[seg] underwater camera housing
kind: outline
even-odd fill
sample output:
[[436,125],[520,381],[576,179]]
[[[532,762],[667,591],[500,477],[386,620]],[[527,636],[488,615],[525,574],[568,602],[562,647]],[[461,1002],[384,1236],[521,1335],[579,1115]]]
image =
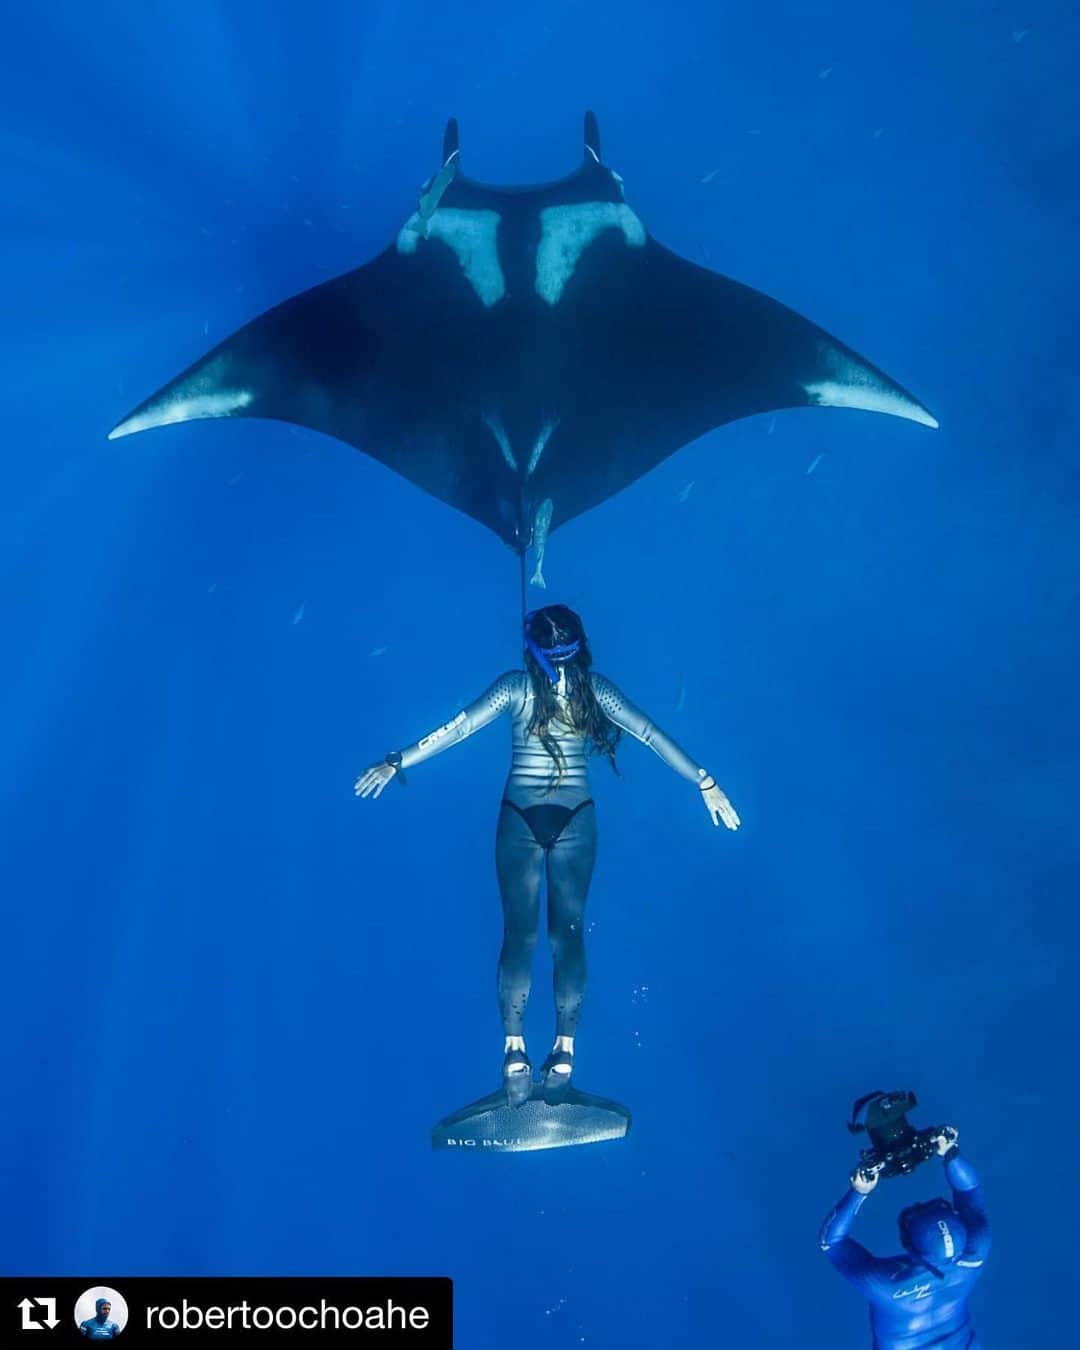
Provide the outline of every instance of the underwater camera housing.
[[[937,1153],[936,1141],[943,1128],[935,1125],[917,1131],[907,1119],[907,1113],[918,1104],[914,1093],[907,1091],[882,1092],[876,1091],[859,1099],[854,1103],[848,1128],[851,1133],[867,1132],[871,1146],[860,1150],[859,1169],[878,1168],[881,1178],[909,1174],[922,1163]],[[858,1116],[865,1109],[864,1123],[859,1123]]]

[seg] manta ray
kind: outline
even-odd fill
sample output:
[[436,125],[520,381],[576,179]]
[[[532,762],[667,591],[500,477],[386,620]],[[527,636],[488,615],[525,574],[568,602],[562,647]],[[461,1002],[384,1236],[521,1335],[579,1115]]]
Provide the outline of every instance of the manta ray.
[[603,163],[596,117],[587,113],[582,164],[564,179],[535,187],[491,187],[463,175],[457,121],[446,126],[441,167],[422,189],[417,206],[385,251],[356,269],[297,295],[249,322],[132,411],[110,432],[110,438],[200,418],[249,417],[277,419],[325,433],[374,457],[422,489],[487,527],[518,554],[634,482],[671,454],[716,427],[758,413],[809,405],[866,409],[937,427],[929,411],[900,385],[816,325],[758,291],[680,257],[652,238],[625,198],[621,176]]

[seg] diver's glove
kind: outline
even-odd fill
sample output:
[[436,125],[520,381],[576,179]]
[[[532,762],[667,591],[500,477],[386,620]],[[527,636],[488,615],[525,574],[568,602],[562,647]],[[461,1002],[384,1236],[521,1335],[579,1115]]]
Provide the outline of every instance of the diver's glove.
[[707,774],[701,778],[699,785],[703,801],[714,826],[718,826],[721,822],[730,830],[737,830],[741,823],[740,818],[725,793],[721,790],[712,776]]
[[860,1195],[869,1195],[878,1184],[879,1176],[884,1164],[879,1163],[866,1167],[859,1167],[850,1175],[850,1182],[853,1189]]
[[958,1142],[959,1132],[954,1126],[943,1126],[941,1133],[933,1139],[939,1157],[946,1158],[958,1151]]

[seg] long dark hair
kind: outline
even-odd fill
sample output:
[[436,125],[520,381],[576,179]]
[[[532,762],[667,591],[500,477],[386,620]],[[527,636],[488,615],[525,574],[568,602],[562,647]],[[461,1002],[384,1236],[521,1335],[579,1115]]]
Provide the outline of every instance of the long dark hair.
[[556,719],[585,737],[590,753],[603,755],[618,773],[614,755],[622,732],[608,720],[595,697],[589,677],[592,657],[582,621],[574,611],[563,605],[553,605],[534,611],[527,617],[525,637],[542,650],[579,644],[576,654],[557,663],[565,671],[566,709],[560,708],[552,682],[527,646],[523,656],[534,694],[533,709],[527,732],[536,735],[554,762],[553,785],[557,785],[564,775],[566,767],[565,758],[549,727]]

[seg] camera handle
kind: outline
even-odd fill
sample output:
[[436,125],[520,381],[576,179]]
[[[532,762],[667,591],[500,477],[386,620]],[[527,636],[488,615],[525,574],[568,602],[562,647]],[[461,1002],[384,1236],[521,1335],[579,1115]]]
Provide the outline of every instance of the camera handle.
[[886,1093],[881,1090],[876,1090],[858,1099],[853,1105],[851,1119],[847,1124],[848,1131],[854,1135],[866,1131],[866,1125],[858,1122],[859,1115],[867,1105],[886,1096]]

